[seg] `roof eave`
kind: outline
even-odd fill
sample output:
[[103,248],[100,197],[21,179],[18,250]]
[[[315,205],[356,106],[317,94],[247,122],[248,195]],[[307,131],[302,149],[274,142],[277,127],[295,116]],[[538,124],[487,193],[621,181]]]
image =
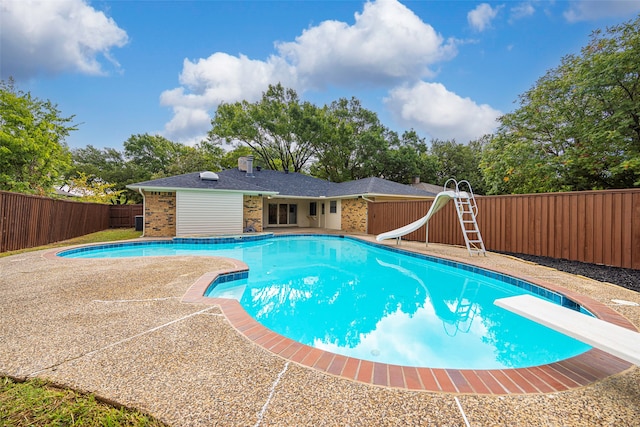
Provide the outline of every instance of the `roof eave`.
[[342,195],[329,196],[326,198],[346,199],[362,197],[379,197],[402,198],[428,199],[436,198],[435,196],[423,195],[406,195],[394,193],[358,193],[354,194]]
[[278,198],[289,199],[295,199],[316,200],[325,200],[331,198],[335,198],[337,197],[329,196],[323,196],[325,195],[318,196],[302,195],[298,195],[284,194],[278,193]]
[[200,191],[226,193],[241,193],[244,195],[278,195],[278,192],[263,190],[242,190],[220,189],[197,188],[181,187],[164,187],[144,186],[128,185],[125,187],[135,191],[143,190],[148,191],[166,192],[185,191],[193,191],[195,192]]

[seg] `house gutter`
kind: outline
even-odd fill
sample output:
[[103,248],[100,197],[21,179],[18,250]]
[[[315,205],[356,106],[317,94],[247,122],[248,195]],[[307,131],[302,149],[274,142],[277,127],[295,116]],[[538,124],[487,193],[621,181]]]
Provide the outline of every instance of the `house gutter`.
[[[251,195],[256,196],[258,195],[275,196],[280,193],[272,191],[257,190],[245,191],[239,190],[219,189],[197,188],[192,188],[162,187],[145,187],[144,189],[148,191],[165,192],[187,191],[196,192],[206,192],[229,193],[239,193],[245,195]],[[132,186],[127,186],[127,188],[140,190],[144,187]]]
[[367,197],[386,197],[397,198],[399,197],[408,199],[429,200],[433,200],[436,196],[416,195],[389,194],[375,193],[368,193],[364,194],[359,194],[343,195],[327,197],[327,198],[344,199],[356,198],[360,197],[366,200]]

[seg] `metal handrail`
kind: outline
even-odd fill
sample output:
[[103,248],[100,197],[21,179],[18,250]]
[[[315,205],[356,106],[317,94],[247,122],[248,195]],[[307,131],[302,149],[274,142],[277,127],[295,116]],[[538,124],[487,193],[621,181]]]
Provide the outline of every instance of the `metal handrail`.
[[467,186],[471,206],[470,206],[473,211],[474,216],[478,216],[478,209],[477,202],[474,195],[471,184],[467,180],[463,180],[458,183],[455,178],[449,178],[444,185],[444,191],[447,191],[449,183],[452,182],[455,184],[455,192],[457,196],[459,194],[463,185]]
[[474,212],[474,216],[476,216],[477,218],[478,213],[478,209],[476,200],[470,183],[466,180],[461,180],[457,185],[459,186],[466,183],[467,186],[469,191],[471,207],[472,208]]
[[[449,178],[444,185],[444,191],[452,191],[448,187],[450,183],[455,184],[454,193],[454,200],[458,217],[467,248],[471,255],[473,245],[473,252],[482,253],[486,256],[486,252],[481,234],[477,224],[478,206],[471,184],[466,180],[462,180],[458,182],[453,178]],[[465,224],[473,222],[473,229],[468,229]],[[471,214],[471,219],[464,220],[464,214]],[[469,239],[469,234],[476,236],[472,239]],[[461,188],[465,188],[466,185],[467,191],[462,191]],[[464,206],[469,206],[468,212]]]

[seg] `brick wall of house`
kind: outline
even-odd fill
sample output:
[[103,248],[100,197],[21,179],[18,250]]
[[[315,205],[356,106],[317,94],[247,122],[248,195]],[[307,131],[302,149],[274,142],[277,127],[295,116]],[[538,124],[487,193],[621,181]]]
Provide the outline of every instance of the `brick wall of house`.
[[253,226],[256,232],[263,232],[262,218],[263,220],[263,204],[261,196],[251,196],[243,195],[243,228],[246,226]]
[[176,194],[173,192],[145,192],[145,211],[144,215],[145,224],[144,233],[145,237],[174,237],[176,234]]
[[363,199],[343,199],[341,202],[341,218],[342,230],[348,232],[360,232],[367,233],[367,213],[368,203]]

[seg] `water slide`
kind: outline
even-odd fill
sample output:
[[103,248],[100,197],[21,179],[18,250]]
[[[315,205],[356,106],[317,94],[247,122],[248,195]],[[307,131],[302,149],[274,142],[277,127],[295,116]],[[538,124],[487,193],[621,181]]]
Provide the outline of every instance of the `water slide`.
[[417,230],[428,222],[432,216],[445,206],[450,200],[464,195],[467,197],[465,192],[460,192],[456,193],[455,191],[447,190],[448,191],[443,191],[437,194],[429,210],[425,216],[403,227],[380,234],[375,237],[378,242],[386,239],[399,238],[412,232]]

